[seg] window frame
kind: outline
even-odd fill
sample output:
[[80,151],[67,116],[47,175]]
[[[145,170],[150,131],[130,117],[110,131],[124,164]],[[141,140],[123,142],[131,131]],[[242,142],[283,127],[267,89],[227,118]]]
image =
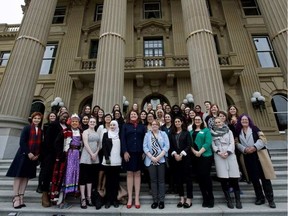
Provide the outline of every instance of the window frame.
[[[96,4],[95,8],[94,19],[95,22],[100,21],[102,20],[103,10],[103,4]],[[99,8],[101,8],[102,6],[102,12],[99,12]]]
[[[287,104],[288,98],[287,100],[287,95],[276,93],[278,94],[273,95],[272,98],[271,103],[274,115],[277,125],[280,134],[281,133],[285,133],[285,132],[287,129],[287,119],[288,113],[287,108]],[[284,106],[284,111],[280,110],[281,111],[277,110],[277,106],[275,102],[275,97],[282,97],[284,99],[284,103],[286,104],[286,110]],[[280,120],[279,116],[282,115],[284,116],[286,113],[286,118],[285,117],[281,119],[286,119],[286,129],[281,127],[285,127],[285,124],[280,124]],[[286,99],[286,103],[285,102]]]
[[[273,68],[278,67],[279,64],[278,64],[274,51],[272,44],[268,35],[252,35],[252,40],[255,50],[258,61],[261,68]],[[261,38],[265,38],[267,43],[267,47],[269,47],[269,50],[258,50],[255,41],[258,39],[256,38],[260,39]],[[263,57],[262,59],[260,53],[269,53],[270,59],[273,64],[273,66],[266,66],[261,63],[266,61],[263,61]]]
[[[6,67],[11,54],[11,51],[0,51],[0,67]],[[7,55],[5,54],[8,54],[8,57],[7,58],[3,56]]]
[[[240,0],[241,7],[245,16],[261,16],[261,12],[258,5],[257,0]],[[248,1],[255,3],[255,6],[243,6],[243,1],[249,2]],[[253,14],[249,14],[248,11],[249,10],[251,10],[252,9],[256,10],[257,13]]]
[[[99,39],[91,39],[90,42],[90,44],[88,58],[91,59],[97,59],[98,52],[99,46]],[[97,46],[96,51],[92,51],[92,43],[94,43],[94,41],[96,45],[97,43]]]
[[[162,17],[161,2],[159,1],[145,1],[147,2],[143,2],[143,19],[147,20],[150,19],[152,19],[147,16],[147,19],[146,17],[146,13],[148,13],[148,14],[153,12],[153,13],[157,12],[159,13],[159,17],[152,17],[156,19],[161,19]],[[147,4],[158,4],[159,6],[159,10],[148,10],[150,11],[145,10],[145,5],[149,5]]]
[[[57,56],[59,46],[59,42],[57,41],[51,41],[46,44],[45,50],[42,61],[41,67],[39,73],[39,75],[49,75],[53,73],[55,63]],[[56,47],[56,51],[55,49],[54,47],[53,55],[51,57],[49,56],[50,57],[45,57],[47,46],[51,45],[50,46],[54,45]],[[47,71],[44,71],[42,74],[42,71],[45,67],[46,66],[44,62],[45,62],[48,61],[49,67],[49,70],[47,74]],[[50,61],[52,62],[49,63],[49,61]]]
[[[156,38],[143,38],[143,53],[144,57],[164,57],[164,42],[163,37],[158,37]],[[161,48],[163,49],[158,49],[157,47],[147,48],[145,48],[145,42],[149,42],[147,41],[160,41],[162,42],[161,46],[162,44]],[[145,50],[151,50],[152,48],[153,54],[154,55],[147,55],[145,54]],[[162,55],[155,55],[155,50],[162,50]],[[154,45],[156,44],[154,43],[153,43]]]
[[[66,6],[57,6],[54,13],[53,17],[52,24],[57,25],[57,24],[61,24],[65,23],[66,14],[67,8]],[[64,14],[62,14],[56,15],[57,10],[64,10]]]

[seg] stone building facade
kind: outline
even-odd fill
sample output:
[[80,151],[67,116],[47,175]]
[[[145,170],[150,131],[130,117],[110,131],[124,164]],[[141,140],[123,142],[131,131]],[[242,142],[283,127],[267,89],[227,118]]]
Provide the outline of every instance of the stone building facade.
[[[123,95],[131,104],[136,103],[143,108],[147,102],[154,101],[166,102],[171,105],[182,103],[187,94],[193,94],[194,104],[200,104],[204,110],[203,101],[208,100],[219,105],[220,109],[227,110],[228,105],[235,104],[242,113],[248,113],[259,127],[273,140],[286,140],[287,126],[287,4],[286,0],[149,0],[27,0],[23,7],[24,17],[21,24],[9,25],[0,23],[0,158],[14,157],[13,149],[18,145],[20,130],[26,122],[31,109],[39,109],[46,114],[51,110],[51,104],[56,97],[60,97],[69,111],[78,113],[85,104],[100,105],[106,112],[110,112],[115,103],[122,104]],[[253,92],[259,92],[265,99],[265,109],[256,109],[251,102]]]

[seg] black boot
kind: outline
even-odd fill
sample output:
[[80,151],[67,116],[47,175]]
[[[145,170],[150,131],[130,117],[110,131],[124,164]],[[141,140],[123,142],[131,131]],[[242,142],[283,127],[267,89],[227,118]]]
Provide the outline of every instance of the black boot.
[[242,204],[240,198],[240,191],[234,191],[236,204],[236,208],[238,209],[242,209]]
[[229,191],[224,191],[225,198],[227,203],[227,207],[231,209],[235,208],[234,207],[233,202],[232,204],[232,199],[231,199]]
[[269,204],[270,208],[276,208],[276,205],[274,201],[274,198],[272,185],[270,180],[266,180],[268,181],[262,181],[264,192],[267,200]]
[[264,195],[262,191],[262,187],[259,181],[255,181],[257,182],[251,182],[253,183],[253,187],[255,192],[256,198],[255,205],[261,205],[265,203],[265,199]]

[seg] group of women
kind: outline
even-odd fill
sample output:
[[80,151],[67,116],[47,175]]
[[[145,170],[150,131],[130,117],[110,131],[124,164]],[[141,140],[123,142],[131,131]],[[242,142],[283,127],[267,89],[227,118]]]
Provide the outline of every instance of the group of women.
[[165,208],[166,179],[168,179],[169,189],[177,190],[179,197],[178,208],[188,208],[192,207],[193,191],[193,175],[197,179],[203,199],[202,207],[214,208],[214,200],[212,180],[210,175],[213,162],[215,162],[216,172],[221,184],[228,208],[235,208],[228,189],[232,187],[235,195],[236,208],[241,209],[239,181],[240,175],[235,149],[239,150],[239,156],[243,156],[244,162],[242,169],[252,183],[256,194],[256,205],[264,204],[266,198],[271,208],[275,208],[271,178],[263,170],[263,165],[259,159],[258,153],[267,150],[266,141],[263,134],[246,114],[238,116],[238,109],[234,106],[229,107],[228,112],[219,111],[219,107],[205,100],[206,113],[201,112],[201,105],[196,105],[194,110],[188,107],[175,105],[171,107],[167,104],[158,104],[155,111],[148,103],[146,109],[139,112],[138,105],[134,104],[124,120],[119,104],[113,107],[112,114],[107,114],[97,105],[91,110],[90,106],[85,106],[82,113],[69,116],[67,109],[61,109],[57,114],[51,113],[47,116],[48,121],[43,127],[44,142],[42,142],[42,132],[41,127],[42,113],[33,113],[31,117],[31,125],[25,127],[22,132],[20,142],[20,147],[7,173],[8,177],[15,177],[13,188],[14,192],[13,208],[21,208],[26,206],[23,199],[27,183],[30,178],[36,177],[36,168],[40,159],[41,169],[39,176],[39,185],[37,191],[42,193],[42,205],[46,207],[50,206],[52,200],[62,208],[68,207],[64,200],[68,193],[77,194],[80,188],[80,205],[82,209],[93,205],[91,191],[96,190],[101,197],[105,197],[105,208],[119,207],[119,200],[126,192],[120,185],[120,173],[123,168],[127,173],[127,192],[128,198],[126,206],[129,210],[133,205],[137,209],[141,208],[140,200],[141,176],[144,164],[149,172],[151,192],[153,201],[150,208]]

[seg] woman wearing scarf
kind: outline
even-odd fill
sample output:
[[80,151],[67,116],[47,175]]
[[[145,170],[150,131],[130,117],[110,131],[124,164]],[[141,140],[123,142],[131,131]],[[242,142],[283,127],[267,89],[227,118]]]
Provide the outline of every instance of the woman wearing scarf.
[[143,152],[143,140],[145,135],[146,129],[144,124],[138,124],[139,116],[137,112],[131,110],[128,114],[126,123],[123,125],[121,135],[121,151],[124,156],[123,167],[127,172],[127,182],[128,198],[127,207],[129,210],[132,206],[132,195],[133,187],[135,187],[135,208],[140,208],[140,203],[139,199],[141,182],[141,169],[143,162],[142,158]]
[[159,209],[163,209],[165,207],[164,203],[165,193],[165,159],[166,161],[165,155],[168,156],[168,152],[170,145],[168,137],[165,131],[159,131],[160,124],[156,119],[152,123],[152,130],[147,132],[144,138],[143,150],[146,155],[144,163],[148,169],[150,176],[151,185],[153,201],[151,208],[154,209],[159,205]]
[[242,205],[240,199],[240,190],[238,182],[240,175],[237,161],[235,153],[235,149],[234,138],[233,134],[231,130],[229,130],[228,126],[224,124],[220,117],[216,117],[214,123],[215,123],[215,127],[212,134],[213,139],[212,143],[212,147],[214,152],[214,158],[216,169],[217,176],[220,180],[222,189],[224,193],[227,204],[227,207],[233,209],[234,207],[229,191],[229,186],[232,187],[235,195],[236,205],[236,209],[241,209]]
[[[265,196],[268,201],[270,208],[276,208],[276,205],[274,201],[273,188],[270,180],[276,178],[273,167],[271,163],[271,160],[268,154],[266,145],[267,141],[262,131],[257,127],[254,124],[248,115],[244,114],[239,117],[237,122],[236,129],[236,135],[237,133],[239,143],[236,145],[237,147],[243,155],[245,164],[248,174],[249,179],[253,185],[256,197],[255,205],[261,205],[265,203]],[[259,156],[263,155],[261,162]],[[262,186],[259,180],[261,178]]]
[[16,209],[23,208],[21,207],[26,207],[23,200],[26,187],[28,183],[28,180],[36,177],[36,168],[38,164],[38,160],[40,152],[40,148],[42,143],[42,135],[41,124],[43,116],[40,112],[35,112],[31,115],[32,123],[24,127],[21,133],[20,140],[20,146],[8,171],[7,171],[6,177],[14,177],[13,189],[14,193],[13,203],[12,206]]
[[120,207],[119,206],[117,198],[119,186],[120,178],[120,172],[122,160],[121,155],[121,145],[119,135],[119,128],[118,123],[115,119],[110,122],[110,129],[103,135],[102,146],[104,156],[102,164],[104,166],[104,170],[106,178],[106,201],[105,208],[110,208],[111,204],[116,208]]

